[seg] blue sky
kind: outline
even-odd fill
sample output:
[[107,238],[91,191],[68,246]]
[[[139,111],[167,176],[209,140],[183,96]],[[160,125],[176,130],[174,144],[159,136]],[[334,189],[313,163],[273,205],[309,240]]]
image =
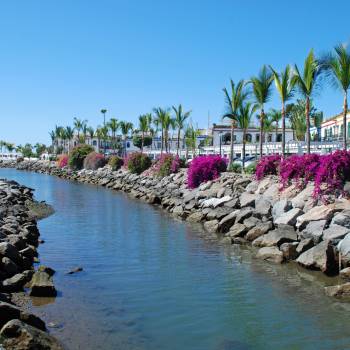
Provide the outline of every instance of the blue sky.
[[[208,111],[212,122],[219,122],[224,109],[223,87],[229,85],[229,79],[247,79],[258,72],[263,63],[270,64],[279,70],[289,63],[301,65],[310,48],[314,48],[317,53],[324,53],[338,43],[347,42],[350,38],[349,13],[350,1],[341,0],[331,3],[325,0],[264,1],[212,0],[143,1],[95,0],[13,0],[0,2],[0,111],[1,119],[0,138],[18,144],[28,142],[49,142],[48,132],[56,125],[71,125],[73,117],[85,118],[94,127],[102,122],[101,108],[108,108],[107,116],[136,122],[138,115],[151,111],[152,107],[167,106],[182,103],[185,109],[192,109],[192,120],[201,127],[206,127]],[[342,95],[330,87],[325,87],[315,100],[316,107],[324,111],[326,116],[338,113],[342,106]],[[267,107],[280,107],[276,93]]]

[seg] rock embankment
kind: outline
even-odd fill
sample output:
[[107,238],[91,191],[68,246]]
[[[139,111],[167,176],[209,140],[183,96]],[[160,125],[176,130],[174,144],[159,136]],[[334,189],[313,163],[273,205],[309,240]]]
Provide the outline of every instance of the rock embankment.
[[[37,249],[39,242],[39,233],[35,217],[28,204],[34,202],[32,189],[22,186],[13,181],[0,180],[0,337],[3,349],[61,349],[57,342],[47,333],[45,323],[38,317],[30,313],[23,311],[12,302],[14,293],[23,292],[25,287],[30,288],[31,294],[35,293],[37,286],[38,274],[47,273],[41,269],[35,271],[33,265],[38,256]],[[53,278],[48,275],[48,282]],[[50,342],[53,346],[47,346]],[[40,281],[41,285],[46,283]]]
[[[266,178],[259,182],[250,177],[231,173],[223,173],[219,179],[202,184],[198,189],[188,190],[186,183],[186,170],[182,168],[180,172],[161,179],[143,175],[135,175],[123,170],[113,172],[107,167],[94,171],[83,170],[79,172],[57,168],[53,163],[38,161],[6,164],[5,166],[15,166],[19,169],[45,173],[76,181],[104,186],[111,189],[127,192],[132,196],[160,206],[175,216],[191,222],[201,222],[208,234],[218,234],[226,244],[249,244],[257,248],[256,257],[275,263],[282,263],[293,261],[308,269],[319,270],[330,276],[340,275],[345,282],[350,281],[350,274],[338,270],[350,267],[350,201],[345,198],[339,198],[329,204],[314,201],[312,183],[302,190],[292,185],[281,192],[278,180],[273,177]],[[347,282],[334,289],[326,289],[327,295],[347,296],[349,288]]]

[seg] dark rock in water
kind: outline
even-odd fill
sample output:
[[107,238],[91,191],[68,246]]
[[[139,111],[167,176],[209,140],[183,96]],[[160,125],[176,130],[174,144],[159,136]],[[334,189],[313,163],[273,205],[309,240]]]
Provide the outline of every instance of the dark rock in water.
[[56,272],[55,270],[49,267],[42,265],[38,267],[38,271],[40,272],[44,272],[48,274],[49,276],[53,276]]
[[40,271],[36,271],[38,272],[35,272],[32,279],[30,283],[31,290],[29,294],[30,296],[47,297],[54,297],[58,294],[54,286],[53,279],[48,273]]
[[83,268],[81,267],[77,267],[73,269],[66,273],[69,274],[73,274],[83,271]]
[[62,346],[52,337],[48,334],[40,330],[26,324],[17,319],[9,321],[5,324],[1,330],[0,335],[4,338],[3,345],[5,349],[14,349],[23,350],[27,349],[36,350],[63,350]]
[[28,282],[28,278],[25,274],[21,273],[13,276],[3,281],[1,287],[0,285],[0,289],[1,291],[10,293],[13,292],[18,292],[23,290],[24,285]]
[[29,210],[29,216],[34,219],[38,220],[46,218],[54,213],[54,208],[45,202],[30,201],[26,201],[26,206]]

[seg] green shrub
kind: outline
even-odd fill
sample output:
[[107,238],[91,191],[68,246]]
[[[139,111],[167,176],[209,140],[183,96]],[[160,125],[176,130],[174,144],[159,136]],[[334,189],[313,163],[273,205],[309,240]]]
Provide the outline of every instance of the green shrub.
[[84,168],[90,170],[96,170],[100,168],[105,166],[107,162],[103,154],[98,153],[94,152],[92,152],[88,154],[84,160]]
[[250,174],[255,174],[256,170],[256,163],[253,163],[249,164],[249,165],[245,167],[245,173]]
[[228,171],[236,173],[241,173],[242,171],[242,165],[237,163],[232,163],[229,167]]
[[131,173],[140,174],[151,166],[152,162],[150,158],[145,154],[140,152],[135,152],[128,155],[125,161],[126,166]]
[[78,145],[72,149],[69,155],[69,158],[68,163],[70,168],[74,170],[79,170],[83,168],[84,161],[87,155],[95,150],[94,149],[91,145],[81,144],[83,145]]
[[[133,142],[134,146],[135,146],[141,149],[142,145],[142,136],[138,135],[135,135],[133,138]],[[144,147],[147,147],[151,145],[153,140],[151,136],[144,135]]]
[[124,163],[124,160],[121,158],[115,155],[114,155],[110,157],[108,161],[108,165],[112,168],[113,171],[119,170]]

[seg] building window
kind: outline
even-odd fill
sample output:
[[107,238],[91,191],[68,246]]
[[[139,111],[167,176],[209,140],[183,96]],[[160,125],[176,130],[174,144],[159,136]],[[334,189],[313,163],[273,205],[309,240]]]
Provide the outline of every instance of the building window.
[[252,135],[248,133],[247,135],[246,133],[246,142],[252,142]]
[[[230,133],[226,133],[221,135],[220,134],[222,144],[227,145],[231,143],[231,135]],[[235,142],[235,137],[234,140]]]
[[260,138],[260,136],[261,135],[257,134],[255,136],[255,142],[259,142]]
[[272,142],[272,134],[269,134],[268,137],[268,142]]
[[97,145],[97,141],[95,140],[93,140],[93,146],[96,146]]
[[282,142],[282,134],[277,134],[276,141],[277,142]]
[[126,145],[127,148],[130,148],[130,142],[127,142]]

